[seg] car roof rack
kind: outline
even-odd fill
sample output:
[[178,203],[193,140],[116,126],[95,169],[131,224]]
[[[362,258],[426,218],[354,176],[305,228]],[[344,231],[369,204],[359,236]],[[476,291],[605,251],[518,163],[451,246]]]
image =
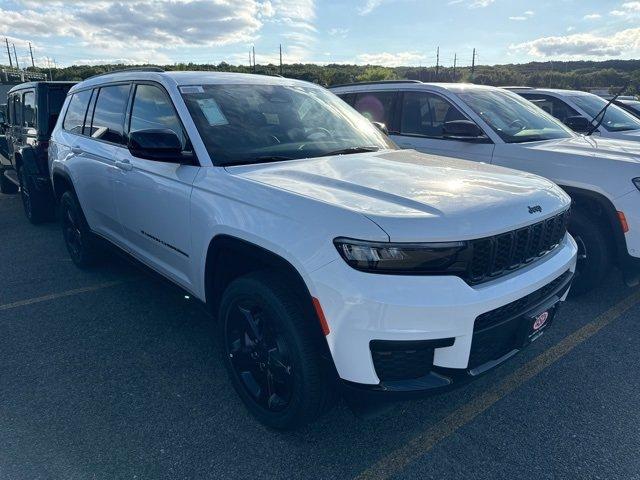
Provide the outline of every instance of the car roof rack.
[[110,71],[94,75],[86,78],[85,80],[91,79],[102,76],[119,73],[134,72],[156,72],[161,73],[166,71],[159,67],[150,66],[148,67],[136,67],[126,68],[115,70]]
[[501,88],[509,90],[515,89],[519,89],[534,90],[535,88],[536,87],[526,86],[503,86],[499,88]]
[[410,80],[406,79],[404,80],[383,80],[375,81],[357,82],[349,83],[334,85],[330,86],[329,89],[334,88],[348,86],[373,85],[378,84],[386,84],[409,83],[424,83],[418,80]]

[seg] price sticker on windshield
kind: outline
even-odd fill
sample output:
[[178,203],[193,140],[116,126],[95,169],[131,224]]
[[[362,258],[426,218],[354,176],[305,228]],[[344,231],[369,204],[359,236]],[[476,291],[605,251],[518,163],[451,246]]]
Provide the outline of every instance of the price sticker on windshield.
[[229,123],[219,106],[215,100],[211,98],[206,98],[204,99],[197,99],[196,101],[206,118],[209,125],[212,126],[218,126],[225,125],[229,124]]

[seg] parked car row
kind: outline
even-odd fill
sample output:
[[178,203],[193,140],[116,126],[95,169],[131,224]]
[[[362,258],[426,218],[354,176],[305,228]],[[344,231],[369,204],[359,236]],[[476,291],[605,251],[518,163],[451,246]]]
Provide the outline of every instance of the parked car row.
[[[427,394],[462,384],[505,362],[545,332],[574,282],[584,292],[598,283],[612,262],[620,264],[631,282],[638,245],[638,188],[633,173],[639,155],[637,144],[577,135],[532,103],[504,89],[466,85],[430,85],[418,82],[369,83],[338,87],[332,93],[314,84],[283,78],[211,72],[167,72],[145,69],[108,73],[69,86],[52,134],[22,145],[15,139],[52,122],[37,102],[37,125],[27,126],[29,100],[26,86],[11,92],[9,122],[14,164],[28,217],[34,222],[50,217],[52,205],[59,204],[63,235],[71,260],[82,269],[101,262],[105,245],[115,246],[168,279],[205,304],[217,323],[230,379],[246,407],[265,425],[286,430],[313,420],[329,408],[339,391],[349,400],[408,397]],[[33,195],[48,191],[46,209]],[[43,163],[36,149],[46,147],[48,162]],[[32,155],[33,171],[25,168]]]

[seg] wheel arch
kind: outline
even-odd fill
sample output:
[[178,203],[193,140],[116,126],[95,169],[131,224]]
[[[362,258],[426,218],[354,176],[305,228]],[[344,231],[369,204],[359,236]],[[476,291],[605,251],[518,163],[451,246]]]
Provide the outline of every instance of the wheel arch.
[[72,179],[68,173],[62,170],[55,170],[52,175],[53,192],[56,202],[60,202],[61,198],[65,191],[71,190],[75,194],[75,190]]
[[572,199],[572,208],[577,209],[583,212],[588,216],[598,218],[611,236],[615,250],[614,257],[618,262],[622,260],[627,253],[627,248],[626,241],[615,206],[607,197],[597,192],[576,187],[560,185]]
[[217,320],[217,313],[224,290],[234,279],[251,272],[262,270],[275,270],[291,282],[292,287],[301,297],[301,306],[314,321],[315,329],[323,349],[324,356],[335,371],[333,361],[320,318],[315,305],[314,299],[303,277],[299,271],[292,263],[282,256],[252,242],[229,234],[218,234],[212,238],[209,244],[205,264],[205,303],[208,309]]

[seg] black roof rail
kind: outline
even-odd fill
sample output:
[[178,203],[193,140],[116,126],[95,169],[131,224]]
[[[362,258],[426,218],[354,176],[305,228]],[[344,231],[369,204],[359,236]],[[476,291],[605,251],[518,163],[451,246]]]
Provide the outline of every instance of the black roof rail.
[[424,83],[418,80],[408,80],[383,80],[377,81],[357,82],[334,85],[327,87],[330,89],[339,87],[350,86],[370,85],[381,84],[385,84],[408,83]]
[[150,66],[148,67],[134,67],[115,70],[110,71],[94,75],[86,78],[86,80],[102,76],[107,75],[118,73],[131,72],[165,72],[165,70],[159,67]]
[[500,88],[506,89],[509,90],[519,89],[528,90],[534,90],[535,88],[536,87],[526,86],[501,86]]

